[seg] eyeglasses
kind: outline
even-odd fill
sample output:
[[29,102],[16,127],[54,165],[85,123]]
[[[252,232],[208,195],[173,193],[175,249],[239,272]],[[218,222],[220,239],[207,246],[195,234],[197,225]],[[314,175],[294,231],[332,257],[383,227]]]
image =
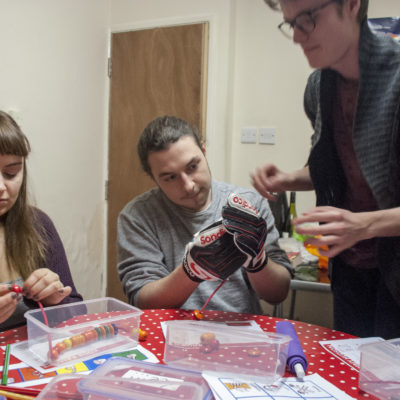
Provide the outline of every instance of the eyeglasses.
[[278,25],[278,27],[285,36],[292,39],[294,32],[294,27],[295,27],[305,34],[309,34],[314,31],[316,26],[316,22],[314,16],[316,12],[321,10],[326,7],[332,3],[337,2],[337,0],[329,0],[319,6],[299,14],[291,21],[285,21]]

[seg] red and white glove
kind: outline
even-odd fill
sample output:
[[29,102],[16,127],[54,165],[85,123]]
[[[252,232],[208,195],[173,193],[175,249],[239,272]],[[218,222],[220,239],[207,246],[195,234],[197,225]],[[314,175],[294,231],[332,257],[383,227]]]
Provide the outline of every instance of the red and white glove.
[[196,234],[191,242],[187,244],[183,261],[183,268],[189,278],[197,283],[206,280],[211,281],[224,280],[245,264],[248,258],[234,243],[233,235],[229,233],[220,220],[207,227]]
[[234,237],[234,241],[239,250],[246,254],[249,259],[245,266],[247,272],[257,272],[264,268],[267,263],[267,258],[264,247],[267,235],[267,228],[265,219],[259,215],[259,211],[252,206],[247,200],[233,193],[229,195],[227,202],[222,211],[223,225]]

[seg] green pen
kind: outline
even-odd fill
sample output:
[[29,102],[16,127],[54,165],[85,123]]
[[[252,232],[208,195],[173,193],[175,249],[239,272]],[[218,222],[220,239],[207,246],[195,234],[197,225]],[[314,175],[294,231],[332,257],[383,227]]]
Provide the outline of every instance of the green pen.
[[3,385],[7,385],[8,379],[8,370],[10,355],[10,344],[7,344],[6,346],[4,358],[2,375],[2,379],[1,384]]

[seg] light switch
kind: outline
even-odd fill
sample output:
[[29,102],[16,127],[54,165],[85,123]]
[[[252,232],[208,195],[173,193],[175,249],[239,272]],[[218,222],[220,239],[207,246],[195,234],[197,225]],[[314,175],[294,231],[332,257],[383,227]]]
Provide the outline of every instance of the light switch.
[[260,128],[260,132],[259,143],[262,144],[275,144],[276,134],[276,130],[275,128],[265,127],[264,128]]
[[258,131],[257,127],[242,127],[241,130],[241,143],[257,143],[257,137]]

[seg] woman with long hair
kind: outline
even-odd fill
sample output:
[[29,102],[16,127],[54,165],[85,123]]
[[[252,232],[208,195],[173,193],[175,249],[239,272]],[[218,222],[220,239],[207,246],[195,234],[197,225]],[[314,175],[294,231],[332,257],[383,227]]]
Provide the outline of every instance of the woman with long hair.
[[[27,192],[27,176],[26,159],[30,151],[29,141],[13,118],[5,112],[0,111],[0,283],[0,331],[25,323],[24,314],[28,309],[38,307],[38,301],[47,306],[73,302],[82,300],[81,295],[76,292],[63,245],[53,223],[45,213],[29,204]],[[22,288],[22,294],[12,290],[15,284]]]

